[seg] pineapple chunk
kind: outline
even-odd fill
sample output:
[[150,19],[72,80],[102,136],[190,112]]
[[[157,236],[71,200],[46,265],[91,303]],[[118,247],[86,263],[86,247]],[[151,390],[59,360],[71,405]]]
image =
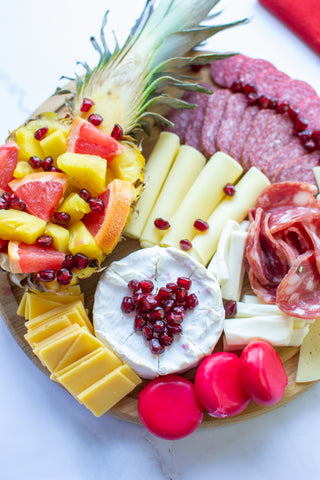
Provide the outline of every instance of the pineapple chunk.
[[48,135],[42,140],[40,142],[41,147],[45,156],[50,156],[56,159],[66,151],[66,133],[64,129],[59,129],[54,132]]
[[90,212],[91,210],[87,202],[83,199],[76,193],[71,193],[66,199],[58,210],[68,213],[70,215],[71,223],[81,219],[84,215]]
[[31,244],[35,243],[38,237],[43,234],[46,227],[46,221],[22,211],[11,209],[7,210],[0,210],[0,238],[4,240],[11,240]]
[[89,190],[94,195],[99,195],[105,190],[106,186],[107,164],[106,160],[98,156],[93,155],[79,154],[67,152],[60,156],[57,160],[58,169],[59,168],[75,180],[81,187]]
[[19,147],[20,148],[18,156],[18,160],[28,160],[32,156],[36,156],[43,159],[43,152],[40,145],[39,141],[34,138],[34,133],[24,126],[20,126],[15,133],[15,140]]
[[68,251],[69,235],[69,231],[65,228],[59,225],[49,222],[46,226],[44,234],[49,235],[53,237],[53,247],[57,250],[64,253],[67,253]]
[[19,161],[17,165],[13,174],[14,178],[22,178],[29,174],[34,173],[34,171],[30,165],[27,161],[21,160],[23,161]]
[[69,227],[69,232],[70,236],[69,241],[69,248],[70,252],[74,255],[78,253],[81,253],[85,255],[90,259],[98,259],[100,262],[104,257],[102,249],[98,245],[93,237],[82,222],[78,220]]

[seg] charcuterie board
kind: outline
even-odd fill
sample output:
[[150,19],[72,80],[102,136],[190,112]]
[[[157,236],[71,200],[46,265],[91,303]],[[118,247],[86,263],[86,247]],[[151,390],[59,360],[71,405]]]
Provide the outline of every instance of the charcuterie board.
[[[298,384],[295,381],[299,349],[295,347],[283,347],[278,350],[285,367],[289,380],[284,396],[280,402],[273,407],[262,407],[251,402],[246,410],[241,414],[234,417],[222,419],[215,418],[205,415],[201,428],[210,428],[244,421],[260,415],[266,414],[272,410],[288,403],[311,387],[314,383]],[[18,303],[23,293],[22,289],[12,285],[6,273],[1,273],[0,278],[0,309],[1,315],[9,330],[19,345],[40,370],[49,376],[49,372],[43,367],[25,340],[24,336],[26,329],[23,322],[23,318],[16,315]],[[135,423],[140,423],[137,408],[138,394],[142,387],[140,386],[109,411],[110,415]],[[123,239],[112,253],[107,258],[105,266],[116,260],[122,258],[140,247],[138,241]],[[81,281],[81,289],[84,294],[86,307],[91,314],[95,290],[100,274],[98,273],[87,279]],[[64,108],[62,98],[58,96],[53,96],[40,107],[34,114],[50,111],[62,112]],[[143,140],[143,152],[146,159],[160,131],[154,128],[150,137]],[[200,73],[192,73],[198,80],[209,81],[208,69],[202,69]],[[194,375],[194,370],[191,370],[184,375],[191,380]],[[219,344],[215,349],[219,350]]]

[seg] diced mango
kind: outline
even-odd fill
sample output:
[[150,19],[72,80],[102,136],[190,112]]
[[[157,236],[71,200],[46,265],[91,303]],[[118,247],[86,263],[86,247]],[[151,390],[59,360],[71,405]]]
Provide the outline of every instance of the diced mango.
[[68,248],[73,255],[80,253],[84,254],[90,259],[96,259],[101,260],[103,257],[103,253],[102,249],[98,246],[94,238],[90,233],[82,222],[79,220],[69,226],[69,233],[70,235]]
[[107,164],[106,160],[98,156],[92,155],[86,155],[67,152],[60,156],[57,160],[58,169],[59,168],[75,180],[80,185],[90,191],[92,195],[99,195],[105,190],[106,186]]
[[30,165],[27,161],[22,160],[20,161],[19,161],[15,169],[13,174],[14,178],[22,178],[31,173],[34,173],[34,171]]
[[70,222],[73,223],[78,220],[80,220],[83,216],[91,211],[89,204],[76,193],[71,193],[66,199],[58,210],[68,213],[70,216]]
[[66,151],[66,135],[64,130],[59,129],[48,135],[42,140],[40,142],[41,147],[45,157],[50,156],[55,159],[56,159]]
[[64,253],[67,253],[68,251],[69,235],[69,231],[65,228],[59,225],[49,222],[46,226],[44,234],[49,235],[53,237],[53,247],[57,250]]
[[11,209],[7,210],[0,210],[0,238],[4,240],[11,240],[31,244],[35,243],[38,237],[43,234],[46,227],[46,222],[39,218],[29,214],[27,212]]
[[19,147],[20,148],[18,156],[18,160],[28,160],[32,156],[36,156],[43,159],[43,152],[40,145],[39,141],[34,138],[34,134],[31,130],[24,126],[22,126],[17,129],[15,136],[15,140]]

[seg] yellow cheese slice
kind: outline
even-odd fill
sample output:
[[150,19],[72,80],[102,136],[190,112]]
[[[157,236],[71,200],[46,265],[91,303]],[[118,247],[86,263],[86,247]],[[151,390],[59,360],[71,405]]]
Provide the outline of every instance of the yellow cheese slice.
[[[79,401],[84,404],[87,408],[91,410],[94,415],[98,417],[105,413],[135,388],[137,384],[129,379],[124,372],[126,372],[125,365],[119,367],[82,392],[78,396]],[[141,381],[139,378],[139,384]]]
[[174,163],[162,188],[158,198],[153,208],[141,235],[140,242],[143,248],[159,244],[166,231],[157,229],[154,224],[154,220],[158,218],[169,220],[173,215],[202,169],[206,163],[206,159],[199,151],[192,147],[187,145],[182,145],[179,149]]
[[320,319],[316,319],[313,324],[309,324],[309,331],[303,340],[300,349],[298,365],[297,369],[296,382],[300,383],[303,382],[308,382],[315,381],[320,379]]
[[213,212],[208,220],[209,228],[205,233],[196,235],[192,241],[192,249],[189,253],[206,266],[216,250],[221,233],[227,221],[232,219],[240,223],[245,219],[248,214],[249,209],[254,207],[258,197],[262,192],[270,183],[266,176],[253,166],[241,179],[236,185],[236,192],[234,196],[230,197],[225,197]]
[[26,304],[28,296],[28,292],[26,291],[25,291],[19,303],[18,309],[17,311],[17,315],[25,317],[25,312]]
[[121,360],[107,348],[102,348],[97,350],[90,354],[82,358],[65,369],[62,370],[55,375],[55,379],[61,383],[72,395],[76,396],[84,390],[88,388],[99,380],[107,375],[122,364]]
[[59,303],[43,298],[40,296],[29,293],[26,301],[25,314],[25,318],[28,320],[32,319],[42,314],[59,307]]
[[40,349],[45,347],[55,341],[72,332],[76,331],[80,333],[82,331],[82,327],[81,327],[77,324],[69,324],[67,327],[62,329],[58,331],[52,335],[37,343],[33,349],[33,351],[37,356]]
[[24,336],[27,341],[33,349],[35,348],[38,343],[48,338],[54,334],[58,332],[71,325],[70,320],[65,316],[61,316],[53,319],[49,321],[49,320],[41,324],[36,328],[35,328],[30,331]]
[[154,205],[178,151],[180,143],[179,138],[176,134],[168,132],[161,132],[157,142],[146,164],[144,177],[145,187],[131,215],[130,220],[125,229],[125,234],[130,237],[139,239],[145,225],[151,210]]
[[170,246],[180,248],[180,240],[187,239],[191,241],[197,232],[194,228],[193,223],[198,219],[207,220],[222,199],[224,195],[223,189],[227,183],[233,183],[239,178],[243,171],[239,163],[234,160],[228,155],[221,152],[217,152],[210,159],[195,180],[192,186],[176,211],[170,220],[170,229],[161,240],[160,245],[165,247]]

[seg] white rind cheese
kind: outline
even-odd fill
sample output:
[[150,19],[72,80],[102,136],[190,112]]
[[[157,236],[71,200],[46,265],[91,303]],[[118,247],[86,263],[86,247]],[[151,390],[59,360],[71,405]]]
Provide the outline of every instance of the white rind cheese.
[[[99,339],[111,348],[143,378],[153,378],[160,375],[182,372],[195,366],[207,355],[211,353],[220,337],[223,329],[224,319],[224,310],[219,286],[215,278],[201,265],[184,252],[173,248],[163,248],[156,246],[134,252],[118,262],[113,262],[101,277],[96,290],[93,314],[95,333]],[[151,353],[148,342],[143,339],[142,334],[134,331],[133,326],[135,313],[125,315],[121,310],[121,303],[124,296],[131,295],[127,285],[131,279],[151,279],[155,285],[154,293],[162,286],[169,282],[175,282],[179,276],[185,276],[191,279],[192,283],[189,293],[196,293],[200,304],[193,310],[186,312],[182,325],[183,331],[181,335],[175,335],[173,343],[160,355],[155,355]]]

